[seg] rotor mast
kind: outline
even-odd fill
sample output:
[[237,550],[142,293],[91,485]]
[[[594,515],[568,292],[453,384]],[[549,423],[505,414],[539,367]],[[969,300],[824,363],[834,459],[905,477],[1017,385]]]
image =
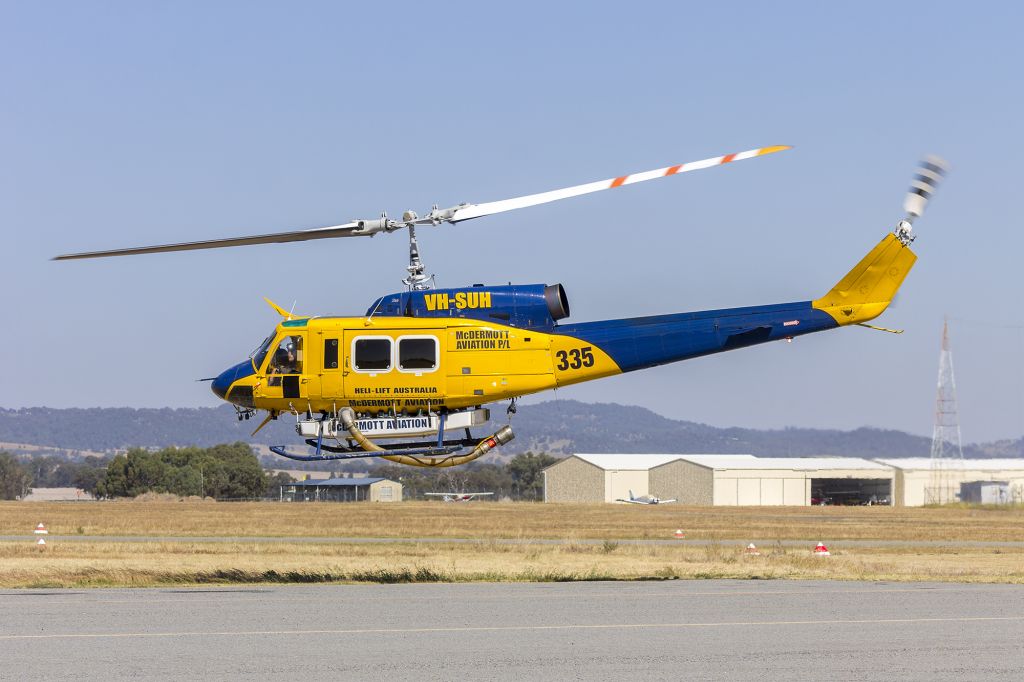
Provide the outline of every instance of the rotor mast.
[[408,225],[409,243],[409,264],[406,268],[409,274],[402,281],[410,291],[417,291],[430,289],[433,276],[425,274],[425,265],[420,258],[414,225]]

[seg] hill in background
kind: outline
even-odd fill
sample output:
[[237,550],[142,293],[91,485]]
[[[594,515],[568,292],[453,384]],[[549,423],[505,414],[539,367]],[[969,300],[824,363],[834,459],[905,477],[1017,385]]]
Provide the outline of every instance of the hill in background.
[[[865,457],[929,456],[930,439],[899,431],[863,428],[850,431],[798,428],[767,430],[715,427],[688,421],[668,419],[644,408],[611,404],[590,404],[566,399],[522,406],[511,420],[517,439],[499,450],[499,456],[531,451],[565,455],[573,452],[674,453],[747,453],[767,457],[830,455]],[[206,447],[225,442],[244,441],[260,447],[284,443],[298,450],[293,418],[286,414],[254,436],[250,436],[259,421],[237,421],[233,409],[227,405],[213,408],[145,409],[123,408],[44,408],[0,409],[0,447],[19,450],[9,444],[33,445],[44,451],[107,453],[133,446],[154,447],[193,445]],[[1024,457],[1024,438],[963,447],[965,457]],[[503,422],[502,406],[496,406],[491,425]]]

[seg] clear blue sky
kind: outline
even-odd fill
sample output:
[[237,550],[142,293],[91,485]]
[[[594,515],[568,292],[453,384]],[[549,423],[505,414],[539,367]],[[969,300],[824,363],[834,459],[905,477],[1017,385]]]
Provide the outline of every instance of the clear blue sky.
[[1020,436],[1024,430],[1024,313],[1019,306],[1024,231],[1016,203],[1024,155],[1021,16],[1017,3],[803,3],[626,4],[490,3],[48,3],[7,3],[1,28],[0,203],[5,366],[0,387],[0,406],[193,406],[217,404],[207,385],[193,382],[244,358],[277,322],[263,295],[306,314],[361,313],[375,296],[400,289],[407,247],[402,235],[83,262],[50,263],[57,253],[321,226],[380,213],[509,197],[764,145],[795,145],[783,154],[422,233],[425,261],[444,287],[479,282],[564,282],[577,321],[815,298],[825,291],[894,224],[914,165],[928,151],[946,156],[954,170],[919,225],[918,265],[881,324],[908,330],[901,337],[851,328],[627,375],[561,391],[558,397],[640,404],[667,416],[721,425],[838,427],[879,426],[930,434],[943,313],[951,315],[963,434],[968,442]]

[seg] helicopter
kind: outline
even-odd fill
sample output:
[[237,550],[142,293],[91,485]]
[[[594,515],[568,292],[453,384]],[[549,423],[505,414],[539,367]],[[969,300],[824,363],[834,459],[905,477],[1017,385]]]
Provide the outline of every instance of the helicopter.
[[490,420],[490,404],[507,401],[509,419],[520,397],[604,377],[851,325],[896,333],[900,331],[867,324],[885,311],[916,260],[912,227],[948,169],[939,157],[925,157],[904,200],[905,217],[841,279],[820,298],[807,301],[579,323],[562,323],[571,314],[567,294],[562,284],[539,284],[434,288],[420,254],[415,228],[450,224],[772,154],[790,147],[770,146],[546,192],[480,204],[463,203],[443,209],[435,205],[423,216],[408,210],[398,220],[386,216],[320,228],[192,242],[66,254],[53,260],[72,260],[387,234],[406,229],[410,245],[405,290],[376,298],[362,316],[298,316],[265,299],[281,319],[273,331],[250,356],[209,380],[214,394],[233,405],[240,421],[267,412],[253,434],[284,413],[294,415],[296,433],[310,450],[295,453],[283,445],[270,447],[276,454],[302,462],[373,457],[419,467],[451,467],[472,461],[515,438],[509,423],[482,439],[471,434]]

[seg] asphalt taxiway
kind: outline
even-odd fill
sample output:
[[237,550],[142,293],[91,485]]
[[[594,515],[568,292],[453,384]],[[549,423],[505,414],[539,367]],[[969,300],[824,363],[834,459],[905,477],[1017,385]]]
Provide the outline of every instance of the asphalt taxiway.
[[348,585],[233,588],[106,590],[0,590],[0,679],[375,679],[561,679],[664,678],[909,679],[1019,679],[1024,666],[1024,591],[1021,586],[781,581],[673,581],[636,583]]

